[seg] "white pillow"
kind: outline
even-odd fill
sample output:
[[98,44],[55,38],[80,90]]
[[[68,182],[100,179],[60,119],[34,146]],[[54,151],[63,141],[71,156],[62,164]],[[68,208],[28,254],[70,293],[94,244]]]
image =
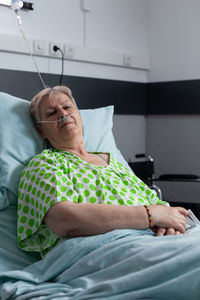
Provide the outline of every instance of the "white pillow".
[[[44,144],[43,140],[39,135],[33,125],[29,114],[30,102],[5,93],[0,93],[0,209],[6,208],[9,204],[16,205],[19,180],[23,170],[30,158],[41,152],[44,148]],[[115,159],[116,159],[128,167],[128,165],[117,148],[114,139],[112,131],[113,123],[113,105],[101,108],[80,110],[83,121],[84,131],[85,146],[88,151],[111,152]]]

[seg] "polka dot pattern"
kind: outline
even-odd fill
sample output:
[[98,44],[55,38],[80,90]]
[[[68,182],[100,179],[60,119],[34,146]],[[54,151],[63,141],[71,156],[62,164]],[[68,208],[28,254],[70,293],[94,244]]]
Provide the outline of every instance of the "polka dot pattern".
[[22,174],[19,186],[18,201],[18,243],[21,248],[28,251],[36,251],[44,253],[53,248],[59,242],[59,237],[49,230],[47,226],[42,222],[45,214],[55,203],[65,201],[71,201],[77,203],[85,202],[95,204],[101,203],[131,206],[132,205],[157,204],[166,204],[159,200],[155,192],[148,187],[127,168],[110,156],[110,164],[105,167],[92,165],[84,161],[79,157],[71,153],[54,149],[47,149],[32,159]]

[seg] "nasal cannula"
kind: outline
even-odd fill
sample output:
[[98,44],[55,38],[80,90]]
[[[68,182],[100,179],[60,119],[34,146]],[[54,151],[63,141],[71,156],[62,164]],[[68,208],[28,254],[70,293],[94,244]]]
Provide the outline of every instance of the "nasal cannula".
[[78,112],[74,112],[73,114],[66,116],[58,120],[50,121],[51,120],[47,121],[39,121],[39,125],[41,123],[58,123],[65,120],[70,117],[77,113]]

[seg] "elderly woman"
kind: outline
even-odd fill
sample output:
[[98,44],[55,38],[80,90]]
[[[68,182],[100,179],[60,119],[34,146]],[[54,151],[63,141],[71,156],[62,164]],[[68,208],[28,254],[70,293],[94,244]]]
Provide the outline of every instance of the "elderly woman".
[[169,207],[168,203],[162,201],[157,197],[156,193],[147,186],[128,169],[114,159],[110,153],[92,153],[87,151],[84,145],[83,128],[80,113],[69,89],[63,85],[58,87],[44,89],[31,100],[31,115],[33,122],[41,136],[48,141],[53,147],[45,150],[40,154],[32,158],[22,174],[19,187],[18,208],[18,243],[23,250],[40,252],[42,256],[55,246],[62,238],[102,234],[112,230],[129,228],[142,229],[152,228],[158,236],[180,234],[185,232],[187,212],[183,207]]

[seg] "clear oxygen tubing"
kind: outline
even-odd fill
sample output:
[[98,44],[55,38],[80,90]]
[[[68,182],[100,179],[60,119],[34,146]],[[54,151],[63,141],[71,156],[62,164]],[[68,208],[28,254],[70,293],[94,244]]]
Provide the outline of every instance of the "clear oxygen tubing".
[[18,0],[16,1],[12,1],[11,7],[14,11],[16,15],[18,24],[19,26],[20,31],[25,42],[31,57],[34,65],[38,74],[42,84],[45,90],[46,86],[47,87],[44,82],[41,75],[37,65],[34,57],[32,51],[25,34],[24,30],[23,30],[21,17],[19,11],[23,5],[23,2]]
[[70,117],[77,113],[78,112],[74,112],[74,113],[68,116],[66,116],[58,120],[52,121],[39,121],[38,124],[43,123],[58,123],[65,120]]

